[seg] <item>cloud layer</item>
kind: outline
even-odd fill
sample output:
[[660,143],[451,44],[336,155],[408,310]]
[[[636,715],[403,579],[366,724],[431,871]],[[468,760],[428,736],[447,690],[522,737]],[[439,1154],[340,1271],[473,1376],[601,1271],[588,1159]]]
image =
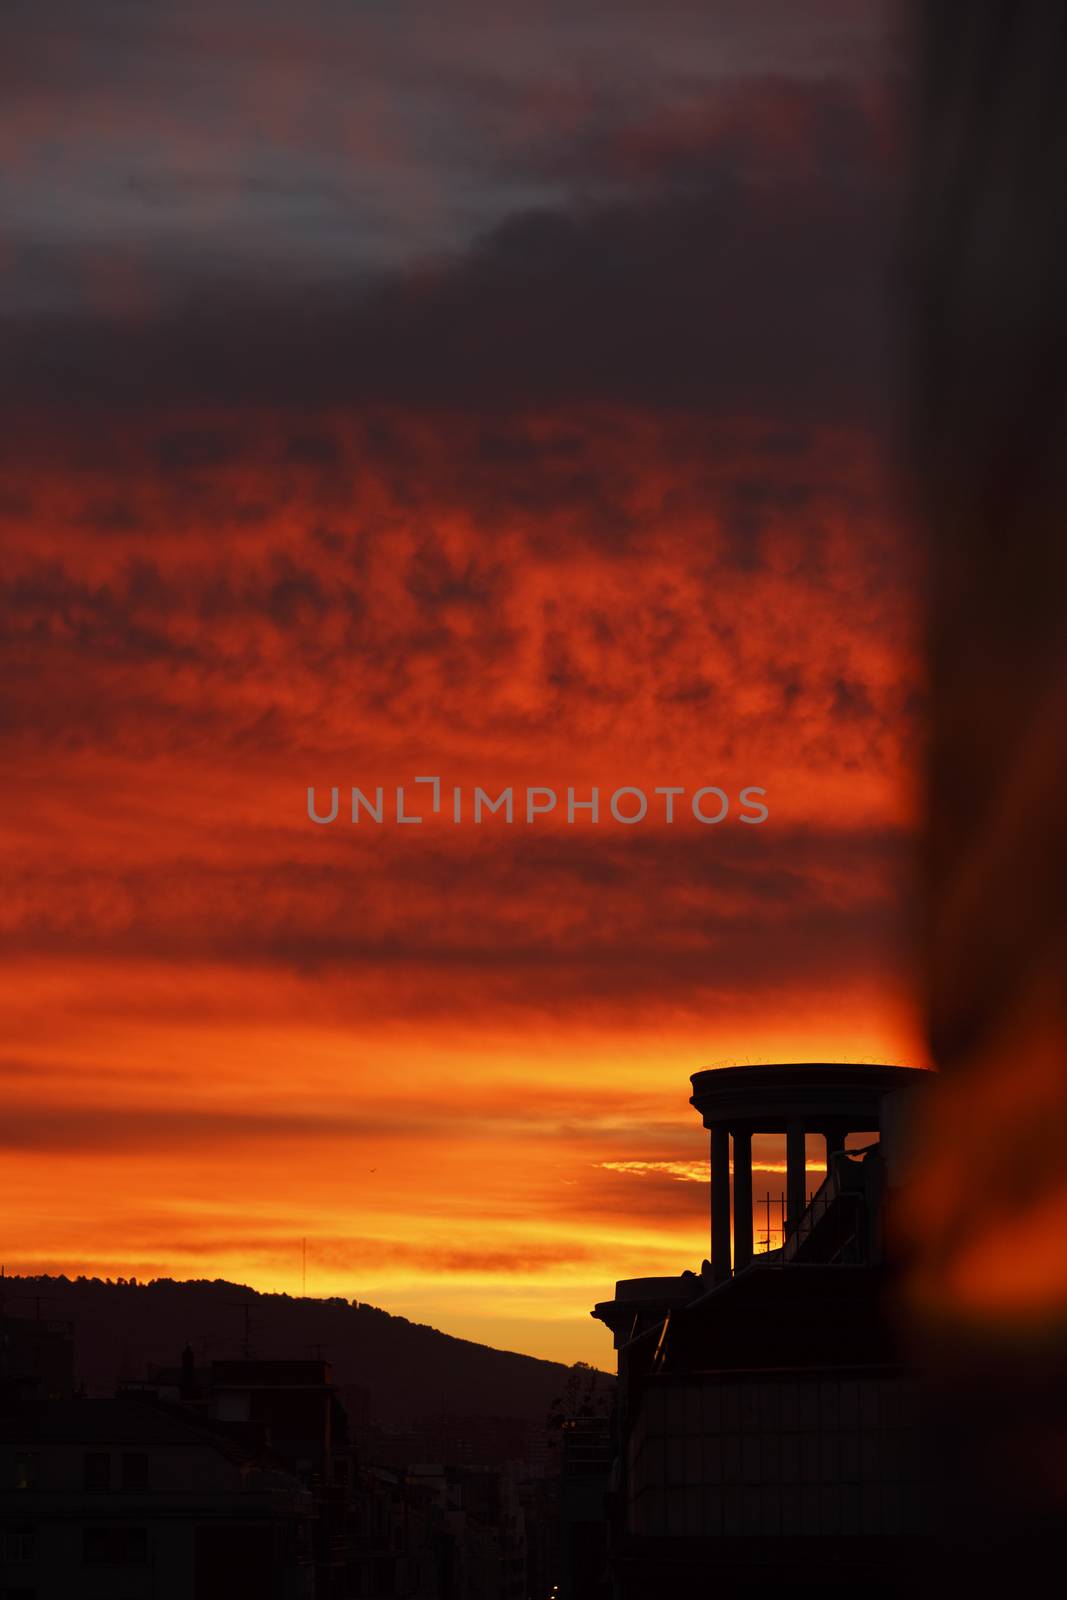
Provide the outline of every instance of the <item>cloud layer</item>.
[[[8,145],[13,226],[5,260],[0,610],[8,875],[0,922],[8,1039],[6,1152],[17,1168],[25,1267],[227,1275],[292,1288],[295,1239],[307,1236],[318,1289],[352,1293],[492,1341],[609,1359],[581,1326],[614,1277],[699,1264],[704,1230],[699,1129],[685,1103],[688,1073],[716,1058],[912,1053],[907,950],[912,765],[922,709],[912,630],[913,561],[897,529],[885,468],[894,151],[884,27],[874,7],[774,7],[643,5],[480,9],[317,5],[48,9],[15,5]],[[305,815],[307,785],[392,789],[428,772],[465,788],[662,786],[767,789],[767,825],[518,826],[314,827]]]

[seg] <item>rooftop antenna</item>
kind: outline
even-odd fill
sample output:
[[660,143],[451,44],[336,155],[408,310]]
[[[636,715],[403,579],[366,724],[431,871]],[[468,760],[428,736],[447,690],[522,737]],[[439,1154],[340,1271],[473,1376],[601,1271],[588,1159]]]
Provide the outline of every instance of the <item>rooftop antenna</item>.
[[20,1301],[33,1301],[35,1309],[34,1318],[37,1322],[41,1320],[41,1306],[43,1302],[53,1302],[57,1300],[57,1297],[38,1293],[31,1295],[17,1295],[10,1298]]
[[305,1235],[302,1240],[302,1297],[306,1298],[307,1239]]

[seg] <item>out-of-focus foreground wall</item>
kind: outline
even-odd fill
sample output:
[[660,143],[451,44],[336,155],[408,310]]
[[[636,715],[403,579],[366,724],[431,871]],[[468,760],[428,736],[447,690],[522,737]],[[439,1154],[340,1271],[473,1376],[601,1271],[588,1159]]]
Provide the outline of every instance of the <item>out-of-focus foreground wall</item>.
[[938,1376],[937,1394],[954,1424],[955,1447],[946,1463],[947,1527],[962,1547],[1019,1557],[1067,1513],[1067,613],[1067,8],[1060,0],[923,0],[915,16],[918,58],[909,272],[913,294],[909,450],[929,556],[930,753],[926,853],[926,961],[930,1039],[941,1074],[921,1134],[908,1220],[912,1324]]

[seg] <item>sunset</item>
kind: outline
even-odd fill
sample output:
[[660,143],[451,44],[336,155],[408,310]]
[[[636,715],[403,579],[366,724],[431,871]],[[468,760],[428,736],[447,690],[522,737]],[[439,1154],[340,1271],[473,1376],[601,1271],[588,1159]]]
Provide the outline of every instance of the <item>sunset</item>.
[[182,0],[12,0],[0,9],[0,284],[0,851],[0,1166],[0,1600],[730,1600],[764,1588],[892,1596],[1030,1590],[1062,1550],[1067,1405],[1064,736],[1067,13],[1052,0],[660,0]]
[[[726,1059],[922,1058],[904,954],[920,682],[908,561],[877,435],[880,255],[857,193],[888,187],[891,143],[877,27],[830,8],[798,57],[788,25],[767,35],[682,8],[651,51],[634,28],[532,9],[514,30],[395,35],[389,13],[322,6],[262,19],[242,50],[197,8],[98,40],[90,23],[56,56],[27,24],[6,306],[7,336],[33,360],[3,377],[12,404],[4,440],[7,893],[3,904],[8,1272],[228,1278],[273,1290],[308,1292],[352,1296],[502,1347],[605,1365],[611,1353],[587,1312],[604,1283],[641,1266],[675,1272],[707,1251],[707,1188],[670,1170],[707,1157],[683,1091],[691,1071]],[[422,828],[309,824],[307,787],[391,791],[437,774],[449,804]],[[766,791],[764,825],[700,825],[684,798],[670,826],[660,801],[638,827],[612,822],[607,800],[619,786]],[[557,787],[556,815],[455,827],[451,790]],[[347,98],[347,76],[374,64],[376,93]],[[604,819],[564,809],[568,787],[580,803],[599,789]],[[185,100],[199,49],[213,60]]]

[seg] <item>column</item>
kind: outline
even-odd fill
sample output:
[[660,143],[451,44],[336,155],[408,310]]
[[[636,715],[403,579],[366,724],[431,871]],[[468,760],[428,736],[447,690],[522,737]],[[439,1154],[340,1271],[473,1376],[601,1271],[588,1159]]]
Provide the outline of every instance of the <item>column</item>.
[[791,1121],[786,1128],[786,1156],[787,1172],[786,1195],[786,1234],[794,1232],[806,1205],[806,1169],[805,1130],[803,1122]]
[[735,1130],[733,1136],[733,1196],[734,1264],[735,1271],[741,1270],[751,1262],[753,1253],[752,1169],[751,1162],[752,1133],[750,1129]]
[[729,1278],[731,1269],[730,1226],[729,1132],[726,1125],[716,1124],[711,1128],[711,1263],[713,1280],[718,1283]]
[[835,1128],[826,1131],[824,1135],[826,1143],[826,1169],[828,1176],[832,1169],[832,1157],[844,1149],[845,1145],[846,1134],[839,1129]]

